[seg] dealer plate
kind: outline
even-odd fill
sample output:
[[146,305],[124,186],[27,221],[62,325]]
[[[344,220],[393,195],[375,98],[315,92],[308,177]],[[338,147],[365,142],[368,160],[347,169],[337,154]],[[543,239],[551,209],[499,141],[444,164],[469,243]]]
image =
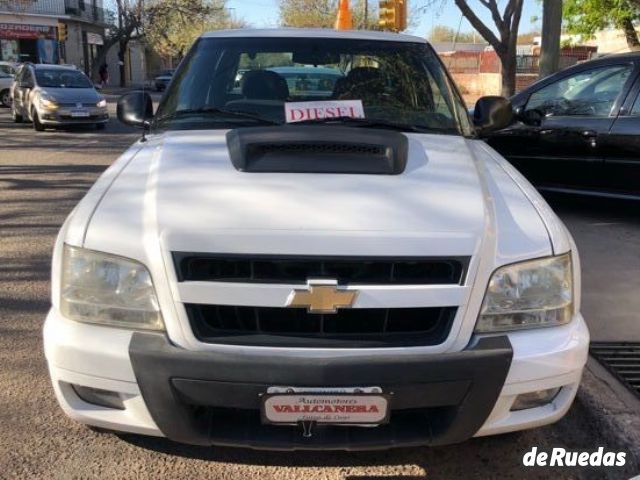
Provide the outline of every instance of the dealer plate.
[[71,111],[71,117],[78,118],[85,118],[90,116],[90,114],[88,111],[82,110],[74,110],[76,111]]
[[348,425],[376,425],[388,422],[389,414],[389,405],[388,398],[379,387],[327,389],[329,388],[304,389],[292,387],[270,387],[262,398],[262,415],[264,423],[283,424],[296,424],[300,422],[314,422],[327,424]]

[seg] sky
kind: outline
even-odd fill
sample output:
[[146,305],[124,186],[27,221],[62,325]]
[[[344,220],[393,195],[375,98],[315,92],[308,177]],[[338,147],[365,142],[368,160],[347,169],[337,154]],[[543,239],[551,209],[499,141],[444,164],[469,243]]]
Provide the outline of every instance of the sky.
[[[426,38],[434,25],[442,24],[457,29],[460,22],[461,15],[453,0],[408,0],[410,11],[423,5],[431,3],[432,5],[419,14],[414,28],[409,29],[407,33],[411,33]],[[242,18],[255,27],[278,27],[278,0],[228,0],[227,5],[236,17]],[[524,0],[524,6],[522,18],[520,25],[520,33],[525,33],[534,30],[540,30],[541,26],[540,19],[535,23],[530,22],[533,16],[541,17],[541,2],[537,0]],[[469,0],[475,11],[483,20],[493,26],[489,11],[476,0]],[[471,26],[464,18],[459,31],[473,31]],[[499,0],[498,4],[504,9],[505,0]]]

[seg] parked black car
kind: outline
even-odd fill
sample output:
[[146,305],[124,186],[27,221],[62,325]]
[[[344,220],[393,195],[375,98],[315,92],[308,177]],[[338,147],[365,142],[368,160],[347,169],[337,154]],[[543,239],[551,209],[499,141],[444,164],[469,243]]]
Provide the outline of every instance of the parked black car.
[[640,199],[640,52],[603,57],[571,67],[539,81],[511,98],[516,122],[507,128],[489,135],[486,141],[513,164],[537,187],[542,190]]
[[156,90],[160,92],[165,90],[172,78],[175,70],[171,69],[170,70],[166,70],[162,72],[154,78],[154,85]]

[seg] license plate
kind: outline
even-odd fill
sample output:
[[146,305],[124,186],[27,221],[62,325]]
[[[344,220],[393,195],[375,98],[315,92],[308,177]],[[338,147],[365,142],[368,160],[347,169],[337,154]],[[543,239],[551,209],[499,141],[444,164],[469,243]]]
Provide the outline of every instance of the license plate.
[[79,111],[72,111],[71,113],[71,117],[78,118],[87,117],[91,116],[90,115],[88,111],[77,110]]
[[378,425],[388,422],[389,412],[388,397],[384,395],[379,387],[332,389],[302,389],[290,387],[271,387],[263,397],[262,404],[262,415],[264,423],[283,424],[296,424],[300,422],[314,422],[326,424],[358,425]]

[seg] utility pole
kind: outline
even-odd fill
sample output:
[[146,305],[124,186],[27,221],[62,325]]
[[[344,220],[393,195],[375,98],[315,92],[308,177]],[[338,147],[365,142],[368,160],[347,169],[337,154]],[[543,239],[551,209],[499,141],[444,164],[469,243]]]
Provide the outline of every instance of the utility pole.
[[368,28],[368,11],[369,9],[368,0],[364,0],[364,25],[363,29],[367,30]]
[[558,70],[561,38],[562,12],[562,0],[543,0],[542,40],[541,45],[540,68],[539,77],[543,78],[550,75]]

